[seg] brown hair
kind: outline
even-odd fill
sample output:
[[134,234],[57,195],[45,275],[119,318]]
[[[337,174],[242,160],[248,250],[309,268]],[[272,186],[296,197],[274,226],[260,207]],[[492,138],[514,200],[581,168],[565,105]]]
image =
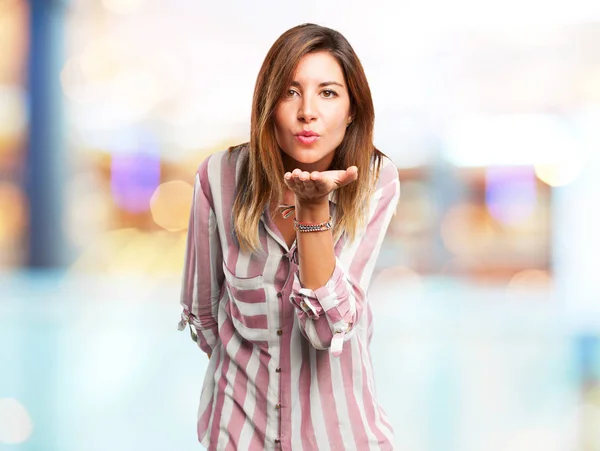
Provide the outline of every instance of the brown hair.
[[[347,129],[343,140],[336,150],[330,169],[346,169],[354,164],[358,169],[358,180],[335,191],[336,211],[334,231],[334,240],[344,232],[353,240],[359,228],[364,226],[367,212],[369,196],[380,171],[383,155],[373,145],[374,109],[370,90],[361,62],[348,42],[342,34],[332,29],[313,24],[303,24],[290,29],[279,37],[268,52],[257,77],[252,104],[250,142],[229,149],[242,151],[242,158],[236,190],[233,212],[234,229],[240,245],[244,251],[255,251],[259,249],[258,224],[265,207],[271,202],[281,202],[285,188],[283,180],[284,170],[280,150],[275,137],[274,126],[274,112],[279,101],[288,88],[300,59],[306,54],[319,51],[327,51],[336,59],[342,69],[349,92],[352,123]],[[374,162],[374,171],[370,170]]]

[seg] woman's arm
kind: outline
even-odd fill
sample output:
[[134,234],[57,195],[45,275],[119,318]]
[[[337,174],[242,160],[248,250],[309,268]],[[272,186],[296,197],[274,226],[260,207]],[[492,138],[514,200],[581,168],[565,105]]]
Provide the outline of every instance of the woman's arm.
[[[295,276],[294,284],[290,301],[295,305],[301,330],[308,340],[318,349],[330,349],[335,356],[341,352],[343,341],[348,338],[353,325],[360,320],[363,311],[366,294],[374,267],[388,226],[395,211],[399,195],[398,171],[390,160],[384,163],[376,190],[372,197],[367,227],[352,243],[346,243],[335,254],[331,231],[321,232],[297,233],[299,271]],[[319,202],[304,203],[297,197],[297,220],[309,222],[322,222],[328,220],[329,210]]]
[[189,223],[180,303],[183,309],[178,329],[183,330],[188,322],[197,332],[196,343],[206,354],[210,355],[218,340],[218,328],[217,317],[220,292],[224,277],[222,266],[222,255],[217,226],[208,179],[208,167],[210,158],[208,156],[200,166],[196,174],[192,204]]
[[[335,267],[335,259],[332,229],[324,231],[304,233],[297,231],[296,236],[300,276],[303,286],[307,288],[315,289],[324,285],[330,277]],[[318,223],[326,222],[329,218],[329,197],[323,199],[313,203],[298,201],[296,203],[296,218],[299,222]]]
[[[357,179],[357,170],[354,166],[345,171],[328,171],[324,173],[315,172],[311,173],[296,170],[285,177],[286,183],[296,196],[296,218],[298,222],[317,224],[327,222],[330,214],[329,207],[329,193],[333,190],[351,183]],[[335,267],[335,256],[332,229],[319,232],[296,232],[297,247],[299,263],[300,279],[304,287],[315,289],[324,285],[332,274]]]

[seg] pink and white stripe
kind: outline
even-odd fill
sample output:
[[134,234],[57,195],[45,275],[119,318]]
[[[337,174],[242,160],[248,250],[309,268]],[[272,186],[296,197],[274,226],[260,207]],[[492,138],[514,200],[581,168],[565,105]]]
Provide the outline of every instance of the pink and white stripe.
[[[393,450],[393,432],[388,419],[376,400],[369,348],[371,325],[371,313],[366,294],[377,257],[399,198],[398,173],[393,163],[385,157],[376,190],[372,196],[367,229],[350,244],[344,235],[335,245],[336,266],[330,279],[323,287],[313,290],[302,287],[299,280],[296,244],[289,248],[265,211],[259,227],[259,237],[264,251],[250,255],[241,251],[233,234],[231,214],[241,150],[224,151],[213,154],[200,165],[196,175],[182,287],[181,304],[183,308],[180,330],[188,323],[197,331],[197,345],[207,354],[211,354],[200,397],[197,434],[200,442],[210,450]],[[331,213],[335,212],[335,203],[331,201]]]

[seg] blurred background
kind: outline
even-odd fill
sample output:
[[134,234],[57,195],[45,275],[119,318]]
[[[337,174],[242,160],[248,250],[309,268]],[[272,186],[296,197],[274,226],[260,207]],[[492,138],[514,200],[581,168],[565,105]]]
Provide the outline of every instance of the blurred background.
[[185,334],[176,333],[184,246],[195,169],[207,155],[248,139],[251,98],[256,75],[269,47],[285,29],[309,21],[334,28],[346,35],[364,64],[376,106],[376,145],[398,165],[402,197],[382,250],[370,289],[375,325],[372,349],[379,398],[395,429],[398,451],[600,451],[600,212],[600,1],[511,0],[482,2],[471,0],[336,1],[316,2],[157,0],[0,0],[0,451],[201,450],[195,435],[196,410],[207,361]]

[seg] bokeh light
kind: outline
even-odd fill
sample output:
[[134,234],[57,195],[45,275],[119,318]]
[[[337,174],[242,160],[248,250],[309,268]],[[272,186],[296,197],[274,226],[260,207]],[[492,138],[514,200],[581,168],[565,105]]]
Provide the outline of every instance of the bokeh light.
[[159,184],[160,176],[160,160],[158,156],[147,153],[139,153],[123,154],[117,153],[112,155],[111,170],[111,189],[115,203],[120,207],[125,210],[132,213],[139,213],[148,210],[150,206],[149,202],[154,192]]
[[28,43],[28,36],[26,24],[28,19],[28,2],[23,0],[4,0],[0,2],[0,56],[0,84],[7,83],[12,84],[18,81],[22,75],[22,70],[25,62],[23,56],[26,51]]
[[573,157],[573,158],[557,164],[535,164],[535,173],[540,180],[552,187],[562,187],[574,182],[581,174],[584,169],[584,162],[582,158]]
[[33,430],[33,426],[32,421],[25,407],[17,400],[13,398],[0,398],[0,443],[16,445],[25,442],[30,436]]
[[9,182],[4,182],[0,181],[0,246],[4,246],[11,242],[15,242],[21,234],[26,224],[27,216],[27,203],[25,195],[19,187]]
[[539,269],[528,269],[517,272],[511,279],[508,284],[506,289],[507,295],[517,297],[523,295],[527,296],[528,293],[537,293],[542,292],[549,293],[553,287],[553,279],[548,271]]
[[0,85],[0,139],[20,134],[24,131],[27,122],[26,101],[26,93],[20,87]]
[[94,38],[84,47],[82,52],[71,56],[66,62],[61,75],[63,89],[70,100],[81,103],[106,102],[112,94],[112,82],[127,63],[127,45],[119,42],[115,36],[103,36],[98,38]]
[[76,261],[70,267],[70,274],[111,274],[115,275],[126,274],[155,275],[174,275],[178,277],[182,268],[186,243],[186,234],[163,231],[146,232],[133,228],[126,228],[106,232],[100,235],[83,250]]
[[536,204],[536,192],[535,177],[533,171],[530,167],[490,167],[486,169],[486,202],[488,210],[493,217],[502,223],[508,224],[512,224],[520,222],[528,218],[534,211]]
[[182,181],[170,181],[162,184],[157,188],[150,201],[151,213],[156,224],[169,231],[177,231],[186,230],[188,226],[192,198],[193,188],[190,184]]
[[443,242],[446,248],[451,252],[459,256],[469,256],[476,255],[482,252],[486,252],[486,247],[493,241],[494,229],[487,212],[476,205],[467,203],[461,203],[450,207],[442,219],[440,229]]

